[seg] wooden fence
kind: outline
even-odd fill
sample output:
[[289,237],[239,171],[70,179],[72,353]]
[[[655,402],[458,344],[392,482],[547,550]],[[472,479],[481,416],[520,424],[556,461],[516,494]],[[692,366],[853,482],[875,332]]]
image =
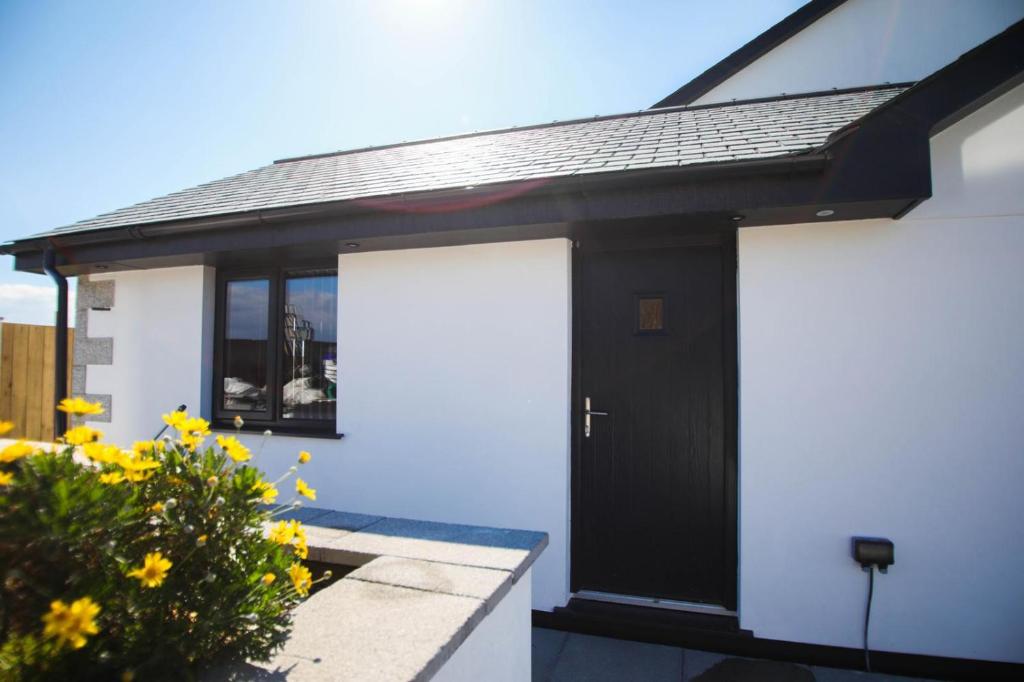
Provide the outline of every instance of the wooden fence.
[[[54,439],[54,381],[56,328],[51,326],[5,323],[0,323],[0,420],[14,421],[15,427],[6,437],[48,441]],[[68,391],[70,396],[70,386],[74,329],[68,329]]]

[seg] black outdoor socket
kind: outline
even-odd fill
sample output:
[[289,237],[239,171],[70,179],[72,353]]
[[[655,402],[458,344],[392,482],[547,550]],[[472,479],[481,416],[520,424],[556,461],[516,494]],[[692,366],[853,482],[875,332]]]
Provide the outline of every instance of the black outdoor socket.
[[894,542],[884,538],[860,537],[852,537],[853,558],[866,570],[875,565],[881,573],[886,573],[888,566],[894,564]]

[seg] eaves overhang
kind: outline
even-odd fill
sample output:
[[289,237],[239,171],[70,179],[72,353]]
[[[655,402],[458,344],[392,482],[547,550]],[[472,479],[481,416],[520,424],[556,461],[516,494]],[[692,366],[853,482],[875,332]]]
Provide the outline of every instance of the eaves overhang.
[[[17,271],[40,272],[43,251],[52,247],[65,274],[85,274],[96,271],[195,263],[215,263],[240,251],[339,252],[355,241],[363,248],[398,248],[560,236],[573,237],[577,226],[588,222],[676,216],[688,224],[732,226],[799,222],[813,217],[812,209],[825,203],[842,204],[844,219],[891,216],[927,189],[927,183],[886,188],[871,182],[850,189],[832,180],[851,144],[846,142],[813,152],[759,160],[592,174],[282,208],[30,238],[1,246],[0,251],[13,255]],[[904,166],[912,156],[902,155]]]

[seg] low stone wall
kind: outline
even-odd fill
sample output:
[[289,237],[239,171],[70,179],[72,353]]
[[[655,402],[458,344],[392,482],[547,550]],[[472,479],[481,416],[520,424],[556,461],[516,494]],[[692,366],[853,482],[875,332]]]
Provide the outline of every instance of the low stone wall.
[[279,517],[300,519],[306,526],[311,560],[359,567],[341,579],[313,595],[295,610],[293,632],[283,649],[269,663],[252,663],[213,671],[206,680],[272,679],[277,680],[363,680],[404,682],[437,679],[453,682],[464,680],[529,680],[530,674],[530,567],[549,542],[546,533],[419,521],[307,508]]

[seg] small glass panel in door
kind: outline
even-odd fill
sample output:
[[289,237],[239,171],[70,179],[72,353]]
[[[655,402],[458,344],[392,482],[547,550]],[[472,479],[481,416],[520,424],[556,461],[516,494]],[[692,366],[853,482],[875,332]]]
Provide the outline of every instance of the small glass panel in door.
[[283,336],[282,353],[282,417],[286,419],[322,421],[334,420],[336,412],[337,373],[337,274],[331,273],[310,273],[286,278],[282,327]]
[[663,295],[637,295],[636,300],[636,332],[642,334],[665,332],[665,300]]

